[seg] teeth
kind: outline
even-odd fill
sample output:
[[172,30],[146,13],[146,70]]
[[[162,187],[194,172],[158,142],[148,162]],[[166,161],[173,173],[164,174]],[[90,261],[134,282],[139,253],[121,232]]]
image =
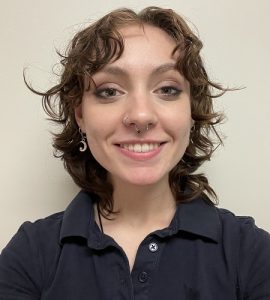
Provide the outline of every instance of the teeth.
[[151,151],[151,144],[143,144],[141,147],[141,152],[147,152]]
[[135,144],[133,148],[133,151],[136,152],[142,152],[142,146],[139,144]]
[[145,143],[141,144],[121,144],[120,147],[121,147],[132,152],[143,153],[149,152],[155,150],[153,149],[157,149],[160,145],[161,144],[153,143],[149,143],[151,144]]

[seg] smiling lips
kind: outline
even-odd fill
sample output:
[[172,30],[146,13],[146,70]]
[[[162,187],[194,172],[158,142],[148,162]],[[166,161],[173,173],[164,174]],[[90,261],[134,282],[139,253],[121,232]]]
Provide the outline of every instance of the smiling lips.
[[150,160],[158,155],[166,142],[122,142],[124,143],[117,144],[118,148],[123,155],[133,160],[138,161],[143,161]]
[[150,152],[158,148],[161,144],[162,143],[145,143],[139,144],[141,143],[136,143],[134,144],[120,144],[120,147],[132,152],[141,153],[145,153]]

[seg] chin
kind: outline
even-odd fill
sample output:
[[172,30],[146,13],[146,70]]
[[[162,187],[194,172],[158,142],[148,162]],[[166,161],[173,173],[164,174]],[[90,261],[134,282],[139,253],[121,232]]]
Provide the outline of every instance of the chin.
[[[138,186],[143,186],[154,185],[159,183],[163,180],[165,180],[165,178],[160,177],[162,176],[157,176],[157,174],[149,175],[151,174],[131,174],[134,176],[125,179],[125,181],[129,183],[130,184]],[[167,178],[166,176],[166,180],[167,182]]]

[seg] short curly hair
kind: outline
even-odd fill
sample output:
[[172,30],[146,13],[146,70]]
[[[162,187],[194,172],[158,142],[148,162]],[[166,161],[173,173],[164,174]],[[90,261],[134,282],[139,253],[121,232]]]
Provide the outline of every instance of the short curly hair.
[[[110,62],[120,58],[124,50],[124,42],[119,29],[127,25],[138,24],[142,26],[146,24],[158,27],[172,37],[176,44],[173,54],[177,53],[178,57],[175,65],[179,71],[190,83],[191,103],[191,109],[192,117],[195,123],[191,132],[189,144],[182,158],[170,172],[169,177],[169,183],[176,201],[190,201],[200,195],[207,199],[210,203],[217,204],[217,197],[204,174],[194,173],[206,160],[210,160],[212,154],[215,149],[222,141],[214,126],[222,121],[224,115],[213,111],[213,99],[220,96],[228,90],[220,85],[209,80],[200,54],[203,44],[189,27],[183,18],[171,9],[165,9],[157,7],[147,7],[138,13],[126,8],[114,10],[76,34],[72,40],[65,54],[61,56],[62,71],[59,79],[59,83],[45,92],[39,92],[35,90],[26,83],[32,91],[42,96],[44,110],[54,122],[61,126],[61,131],[54,134],[53,146],[55,150],[55,155],[63,160],[65,168],[79,187],[98,196],[100,206],[105,217],[113,212],[113,187],[108,178],[107,172],[95,159],[88,148],[84,153],[79,151],[80,135],[75,117],[75,108],[81,103],[83,94],[85,89],[84,82],[85,75],[90,77]],[[217,94],[213,95],[213,90],[218,90]]]

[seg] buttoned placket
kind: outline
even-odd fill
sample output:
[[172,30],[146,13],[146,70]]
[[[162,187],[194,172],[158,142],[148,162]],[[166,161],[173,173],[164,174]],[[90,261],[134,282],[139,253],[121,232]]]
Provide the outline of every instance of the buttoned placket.
[[153,274],[157,268],[159,259],[162,252],[163,244],[161,241],[157,241],[154,236],[147,236],[142,242],[138,248],[135,261],[133,267],[132,271],[130,275],[130,278],[132,282],[134,299],[139,300],[144,300],[149,299],[149,289]]
[[119,271],[107,270],[115,274],[114,281],[118,278],[119,282],[115,286],[117,290],[111,289],[111,300],[149,300],[149,290],[152,277],[158,266],[158,262],[164,246],[164,242],[161,240],[158,241],[156,236],[148,236],[143,240],[138,249],[132,271],[130,271],[128,259],[123,249],[111,238],[107,236],[104,236],[103,243],[97,243],[96,251],[107,251],[111,247],[118,249],[111,254],[111,260],[114,266],[113,269]]
[[101,234],[100,238],[103,240],[104,244],[100,249],[105,247],[112,246],[118,250],[114,254],[114,259],[113,259],[115,267],[118,271],[118,284],[116,284],[118,292],[116,290],[111,294],[115,295],[110,299],[115,300],[149,300],[151,282],[158,267],[158,263],[162,254],[162,252],[165,246],[165,240],[164,238],[175,234],[178,231],[174,228],[168,228],[156,231],[148,235],[141,243],[138,248],[132,271],[130,273],[129,263],[128,259],[124,251],[111,237]]

